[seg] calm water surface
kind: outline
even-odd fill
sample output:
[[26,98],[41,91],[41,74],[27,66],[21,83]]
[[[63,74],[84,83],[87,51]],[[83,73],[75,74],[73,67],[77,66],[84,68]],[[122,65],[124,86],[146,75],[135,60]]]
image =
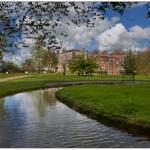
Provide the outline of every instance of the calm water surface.
[[136,137],[125,132],[106,126],[79,113],[71,109],[59,101],[55,98],[55,94],[56,88],[50,88],[50,89],[21,93],[0,99],[0,147],[50,147],[57,147],[61,148],[68,147],[109,147],[150,147],[150,141],[143,137]]

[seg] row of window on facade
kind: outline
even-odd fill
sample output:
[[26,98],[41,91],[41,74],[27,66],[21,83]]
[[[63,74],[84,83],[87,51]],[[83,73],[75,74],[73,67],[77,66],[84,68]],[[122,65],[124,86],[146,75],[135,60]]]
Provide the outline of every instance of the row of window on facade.
[[[116,51],[115,53],[115,51],[111,53],[106,55],[107,54],[103,55],[99,54],[94,54],[93,56],[93,54],[88,52],[83,49],[74,49],[67,51],[68,50],[62,51],[62,52],[58,54],[58,72],[62,72],[63,70],[63,65],[66,64],[70,63],[73,60],[74,56],[79,55],[81,55],[87,57],[87,56],[89,57],[93,57],[96,61],[99,66],[98,70],[101,70],[112,74],[112,72],[117,74],[122,70],[122,62],[124,54],[124,53]],[[68,67],[67,70],[69,70]]]

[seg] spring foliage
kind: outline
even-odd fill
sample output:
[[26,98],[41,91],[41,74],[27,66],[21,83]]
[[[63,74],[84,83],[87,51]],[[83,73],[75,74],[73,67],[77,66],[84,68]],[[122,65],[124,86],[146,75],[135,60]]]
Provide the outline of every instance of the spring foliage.
[[135,59],[134,55],[131,50],[129,50],[124,58],[123,63],[124,64],[122,64],[124,69],[126,73],[133,73],[135,70]]
[[72,73],[77,72],[79,76],[80,75],[85,75],[83,74],[88,75],[92,75],[92,74],[97,67],[98,67],[95,61],[91,58],[87,57],[87,58],[82,56],[78,56],[70,63],[69,67]]

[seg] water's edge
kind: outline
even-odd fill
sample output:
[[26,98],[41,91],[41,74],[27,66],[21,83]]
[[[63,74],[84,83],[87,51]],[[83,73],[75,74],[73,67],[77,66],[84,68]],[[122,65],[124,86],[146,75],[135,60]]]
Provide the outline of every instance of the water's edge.
[[[150,138],[150,127],[148,127],[142,124],[130,122],[129,121],[124,119],[125,118],[114,117],[99,113],[95,112],[93,111],[95,110],[90,110],[86,108],[80,108],[80,106],[78,106],[70,102],[59,95],[59,91],[58,90],[55,94],[57,99],[59,100],[71,108],[79,112],[80,113],[84,114],[89,117],[98,121],[105,125],[116,128],[117,129],[140,136],[145,136],[149,138]],[[92,81],[88,80],[90,81],[61,81],[48,83],[40,87],[31,88],[23,90],[20,89],[19,91],[7,93],[5,95],[1,96],[0,97],[1,98],[8,96],[15,95],[15,94],[29,91],[33,91],[35,90],[59,87],[71,86],[87,84],[130,84],[135,84],[146,83],[150,83],[150,81],[141,80],[137,81],[130,81],[126,80],[122,81],[121,80],[107,81],[103,80],[105,81],[99,80],[101,81]]]
[[123,131],[127,132],[134,135],[142,136],[150,138],[150,127],[143,124],[137,122],[133,122],[117,116],[112,116],[105,114],[97,112],[91,109],[86,107],[82,107],[79,105],[70,101],[70,100],[63,97],[59,92],[59,89],[55,94],[56,98],[60,101],[65,104],[69,107],[76,111],[89,117],[90,118],[94,119],[103,124],[107,126],[115,128],[120,130]]
[[131,134],[127,132],[122,132],[122,130],[118,130],[117,128],[111,127],[111,123],[105,125],[105,123],[101,121],[97,122],[95,118],[91,119],[93,117],[88,117],[88,114],[84,115],[81,114],[80,111],[75,108],[66,106],[69,104],[59,101],[56,97],[55,93],[62,88],[47,88],[49,89],[31,91],[29,92],[22,92],[11,96],[7,96],[1,99],[0,102],[1,109],[0,116],[0,147],[2,148],[6,147],[7,148],[53,148],[70,148],[68,147],[92,148],[121,147],[127,148],[136,147],[140,148],[145,147],[150,147],[150,139],[143,136],[139,136]]

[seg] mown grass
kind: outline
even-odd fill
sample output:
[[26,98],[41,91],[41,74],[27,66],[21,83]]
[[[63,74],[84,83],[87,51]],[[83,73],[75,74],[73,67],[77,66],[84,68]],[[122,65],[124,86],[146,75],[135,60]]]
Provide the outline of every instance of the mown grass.
[[[45,86],[48,83],[59,81],[70,81],[87,80],[123,80],[130,79],[132,80],[130,76],[105,76],[107,75],[99,76],[86,76],[68,75],[64,75],[56,73],[50,73],[48,74],[33,74],[33,76],[29,76],[29,77],[12,80],[10,81],[0,82],[0,97],[22,91],[35,89],[37,88],[41,88]],[[143,81],[145,79],[144,76],[142,77]],[[17,74],[13,74],[16,76],[17,76]]]
[[[53,73],[49,74],[33,74],[36,76],[32,77],[29,77],[25,79],[28,80],[43,80],[58,81],[70,81],[85,80],[133,80],[133,76],[131,75],[117,75],[119,76],[113,75],[101,75],[85,76],[79,76],[72,74],[62,75],[64,74],[58,73]],[[150,76],[138,75],[136,75],[135,78],[135,80],[150,80]]]
[[150,75],[135,75],[135,80],[149,80],[150,82]]
[[[52,80],[68,80],[66,81],[71,80],[132,80],[133,78],[133,76],[131,75],[101,75],[85,76],[78,76],[75,74],[70,74],[64,75],[60,73],[49,73],[45,74],[31,73],[27,74],[23,73],[14,73],[8,74],[4,73],[0,73],[0,79],[3,78],[18,76],[25,75],[35,75],[37,80],[42,79],[42,80],[48,77],[51,77]],[[135,75],[135,80],[150,80],[150,74],[149,76],[143,75]],[[33,79],[32,77],[31,79]]]
[[106,85],[102,84],[98,85],[84,85],[68,87],[65,87],[56,93],[59,95],[60,99],[62,98],[67,103],[71,103],[73,107],[80,107],[80,109],[95,111],[95,114],[100,113],[100,114],[104,114],[113,118],[113,117],[117,117],[124,118],[124,120],[135,123],[140,123],[145,125],[150,126],[150,84],[149,83],[145,84],[110,84]]

